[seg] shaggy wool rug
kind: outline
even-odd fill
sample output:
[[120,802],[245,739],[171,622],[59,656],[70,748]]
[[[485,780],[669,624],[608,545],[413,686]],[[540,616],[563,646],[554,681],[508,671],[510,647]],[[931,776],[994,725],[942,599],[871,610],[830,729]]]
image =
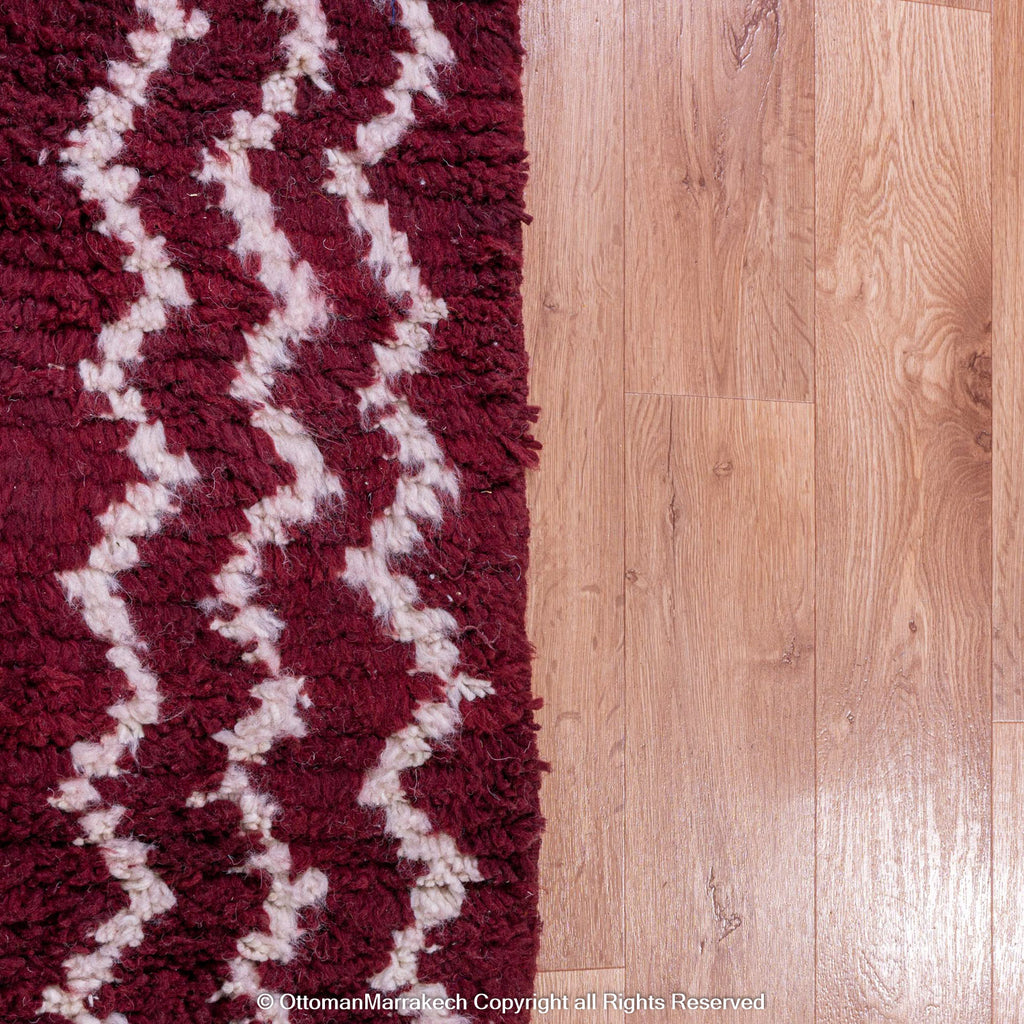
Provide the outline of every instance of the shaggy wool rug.
[[538,763],[523,618],[527,531],[523,473],[533,458],[519,297],[524,156],[516,0],[9,0],[0,6],[0,317],[0,748],[0,1021],[51,1024],[197,1024],[245,1021],[525,1021],[526,1013],[499,1001],[531,992],[537,940]]

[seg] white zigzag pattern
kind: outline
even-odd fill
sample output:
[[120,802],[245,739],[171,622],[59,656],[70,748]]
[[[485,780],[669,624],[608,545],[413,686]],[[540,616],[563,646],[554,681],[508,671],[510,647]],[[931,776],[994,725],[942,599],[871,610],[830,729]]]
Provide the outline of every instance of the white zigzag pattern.
[[[258,278],[279,304],[264,323],[244,333],[248,352],[238,364],[230,394],[250,407],[250,423],[270,437],[280,458],[292,468],[296,479],[245,510],[250,529],[233,536],[236,552],[213,577],[217,597],[209,605],[225,612],[211,621],[211,628],[241,645],[255,644],[245,659],[261,663],[269,676],[251,688],[259,706],[213,738],[227,746],[230,764],[218,791],[192,794],[187,803],[195,807],[221,798],[235,803],[242,812],[240,831],[258,835],[262,851],[247,859],[245,871],[265,871],[271,884],[264,904],[269,926],[239,938],[227,980],[213,998],[247,996],[254,1000],[262,988],[257,964],[271,960],[289,962],[301,933],[300,912],[327,896],[328,879],[312,867],[292,882],[291,848],[273,835],[273,823],[281,810],[270,796],[257,792],[243,764],[263,764],[263,755],[282,739],[307,734],[297,704],[310,702],[302,693],[303,679],[283,674],[277,642],[285,624],[254,599],[261,572],[260,550],[265,544],[288,545],[288,526],[312,522],[322,501],[344,497],[340,481],[327,468],[315,442],[290,411],[273,406],[271,392],[276,371],[291,364],[289,347],[306,341],[327,324],[327,306],[311,266],[296,257],[284,232],[277,226],[270,196],[252,181],[248,149],[271,149],[279,126],[276,115],[296,113],[297,80],[304,75],[325,91],[323,52],[331,45],[323,12],[317,0],[268,0],[264,10],[294,15],[297,27],[281,39],[286,65],[262,83],[262,113],[235,112],[231,138],[218,142],[216,153],[206,152],[198,180],[223,186],[222,209],[234,219],[240,233],[231,248],[242,259],[255,255],[259,261]],[[260,1019],[286,1024],[289,1015],[276,998],[269,1010],[259,1009]]]
[[[50,804],[78,816],[84,837],[76,843],[99,846],[110,874],[121,882],[130,902],[94,931],[95,951],[71,956],[63,962],[64,984],[45,988],[39,1011],[58,1014],[78,1024],[95,1024],[96,1018],[86,1009],[102,985],[113,980],[113,967],[125,948],[140,945],[145,923],[175,905],[175,895],[147,864],[148,846],[134,839],[115,836],[125,809],[119,805],[107,806],[90,780],[117,775],[123,754],[135,751],[147,725],[157,722],[160,698],[158,677],[143,664],[145,645],[133,629],[125,602],[118,592],[117,574],[135,566],[139,557],[134,538],[156,534],[166,514],[175,510],[175,488],[195,481],[197,474],[187,455],[175,456],[167,450],[162,422],[148,422],[140,392],[125,383],[124,366],[138,360],[145,335],[166,327],[166,309],[192,304],[181,274],[171,266],[162,237],[149,237],[131,200],[140,179],[137,170],[113,163],[123,147],[124,133],[133,126],[135,108],[143,106],[151,74],[166,67],[175,41],[200,38],[210,27],[204,13],[195,10],[188,18],[174,0],[137,0],[137,11],[152,20],[152,27],[133,32],[127,37],[135,56],[135,63],[113,62],[108,69],[109,88],[96,87],[88,98],[89,123],[83,130],[71,132],[59,159],[68,165],[64,175],[78,186],[82,200],[100,202],[104,216],[95,229],[128,244],[131,250],[123,263],[125,270],[141,275],[144,291],[120,320],[103,327],[97,339],[103,362],[81,361],[79,369],[84,388],[107,395],[114,418],[138,423],[126,450],[148,481],[129,485],[123,498],[97,519],[103,531],[84,568],[58,574],[69,600],[77,606],[90,630],[109,644],[107,660],[123,672],[132,695],[107,709],[116,726],[96,742],[77,742],[70,748],[77,775],[62,781]],[[106,1024],[125,1024],[122,1014],[111,1014]]]
[[[423,0],[404,0],[401,21],[414,41],[415,53],[397,52],[401,75],[385,94],[395,109],[358,128],[356,152],[324,151],[331,174],[324,188],[347,199],[351,227],[372,242],[367,261],[392,298],[410,301],[407,313],[396,323],[394,344],[373,346],[378,371],[373,385],[359,390],[360,409],[398,442],[402,472],[391,507],[372,524],[370,546],[348,549],[345,580],[370,595],[391,636],[414,645],[417,667],[444,680],[446,700],[418,705],[413,722],[389,737],[377,766],[366,774],[359,801],[385,810],[385,830],[399,840],[399,854],[428,866],[409,892],[415,925],[395,934],[390,966],[369,981],[381,991],[407,990],[409,995],[446,995],[443,986],[418,984],[418,964],[429,930],[459,915],[467,882],[482,881],[476,863],[408,801],[399,773],[427,762],[432,746],[458,728],[460,703],[493,692],[489,683],[457,672],[456,621],[446,611],[424,607],[413,580],[390,569],[390,558],[412,552],[423,541],[415,520],[441,523],[443,494],[457,499],[457,480],[426,423],[389,387],[389,380],[422,369],[420,355],[430,347],[429,328],[447,315],[445,304],[422,286],[404,234],[392,229],[386,203],[374,201],[363,168],[379,161],[414,122],[412,99],[417,92],[439,100],[433,84],[436,67],[455,59]],[[316,0],[268,0],[265,10],[293,13],[298,27],[282,39],[288,66],[264,82],[262,114],[235,113],[233,133],[214,157],[206,152],[200,179],[224,186],[223,207],[240,226],[235,252],[260,256],[260,280],[284,306],[246,336],[248,349],[230,393],[252,406],[251,422],[270,435],[281,458],[295,469],[296,481],[246,510],[251,530],[234,538],[238,551],[213,578],[218,595],[210,607],[231,608],[230,617],[212,619],[211,627],[242,644],[256,641],[250,660],[262,662],[273,677],[252,688],[261,705],[216,738],[228,747],[230,761],[257,764],[278,739],[306,732],[297,710],[303,680],[281,675],[277,640],[285,624],[252,600],[260,570],[259,548],[266,543],[287,544],[287,525],[309,522],[323,499],[343,496],[314,442],[289,412],[271,405],[273,374],[290,362],[287,347],[322,327],[326,311],[312,269],[294,256],[285,234],[276,226],[270,198],[251,181],[246,149],[273,147],[277,113],[294,113],[297,79],[304,74],[324,89],[322,52],[330,46],[322,10]],[[117,760],[158,716],[157,680],[143,668],[123,600],[117,596],[112,574],[137,564],[132,537],[154,532],[174,504],[172,487],[196,479],[190,461],[167,452],[161,423],[147,424],[140,394],[124,384],[123,364],[137,357],[144,334],[165,326],[164,306],[190,304],[183,280],[163,251],[163,240],[146,238],[136,211],[126,205],[139,176],[129,168],[105,166],[118,152],[152,70],[165,66],[170,44],[160,36],[198,38],[209,26],[199,11],[186,22],[173,0],[139,0],[160,31],[131,34],[138,66],[112,65],[109,79],[122,95],[96,90],[90,127],[70,140],[86,150],[79,175],[83,198],[102,198],[108,229],[135,245],[124,266],[141,274],[147,289],[126,317],[100,335],[103,365],[80,364],[85,385],[108,395],[115,417],[139,422],[129,452],[154,484],[139,485],[101,518],[106,535],[90,557],[90,568],[63,578],[70,598],[81,601],[89,626],[115,644],[110,654],[135,684],[134,698],[109,710],[121,723],[114,738],[74,746],[77,777],[63,782],[56,805],[82,812],[100,799],[88,777],[117,773]],[[279,809],[270,797],[256,793],[242,764],[234,763],[216,793],[193,793],[190,805],[226,798],[241,807],[243,831],[259,833],[263,848],[245,867],[270,874],[269,930],[241,938],[229,979],[215,998],[259,992],[258,962],[290,959],[299,935],[298,912],[326,895],[326,876],[312,868],[292,884],[290,850],[271,833]],[[81,817],[89,841],[104,844],[110,870],[133,891],[131,906],[95,932],[103,950],[67,961],[68,991],[47,989],[42,1010],[74,1013],[75,1024],[94,1024],[83,1002],[103,984],[124,945],[141,943],[144,923],[174,904],[174,896],[145,865],[146,846],[113,835],[124,809],[114,806]],[[260,1019],[285,1024],[289,1017],[276,1000]],[[443,1015],[417,1015],[422,1022],[462,1020]],[[127,1024],[122,1014],[112,1014],[105,1024]],[[90,569],[108,573],[101,588]],[[108,174],[99,192],[89,182]]]
[[[430,328],[447,315],[446,305],[422,284],[405,235],[392,227],[387,204],[373,199],[364,168],[378,162],[414,122],[413,97],[417,92],[440,101],[434,85],[437,67],[455,60],[448,40],[435,27],[426,0],[400,0],[401,22],[413,39],[415,53],[394,53],[401,66],[399,78],[385,94],[395,109],[358,128],[356,152],[326,151],[330,175],[324,190],[346,198],[352,230],[371,241],[367,261],[391,298],[408,304],[408,310],[395,326],[395,343],[374,346],[377,371],[373,384],[358,391],[364,416],[387,411],[378,424],[399,443],[398,457],[403,469],[392,505],[372,524],[370,546],[347,549],[345,579],[353,588],[366,591],[391,637],[414,645],[417,670],[434,674],[445,683],[445,701],[422,702],[414,712],[413,721],[388,738],[377,765],[367,773],[358,798],[361,805],[385,810],[385,831],[399,841],[399,855],[427,866],[410,889],[414,925],[394,933],[389,966],[368,981],[380,991],[445,997],[444,986],[419,984],[418,967],[421,954],[434,950],[426,945],[429,930],[460,916],[466,883],[483,881],[475,858],[461,853],[452,837],[434,828],[426,813],[413,807],[402,785],[401,772],[424,764],[432,755],[432,744],[451,736],[460,724],[460,703],[494,692],[490,683],[458,672],[459,650],[451,638],[458,625],[453,617],[441,609],[424,607],[413,579],[391,570],[391,559],[411,552],[423,541],[415,520],[439,525],[443,514],[441,495],[458,498],[457,477],[445,464],[444,455],[425,421],[391,390],[390,379],[422,370],[421,354],[431,346]],[[422,1023],[463,1021],[444,1012],[414,1014]]]

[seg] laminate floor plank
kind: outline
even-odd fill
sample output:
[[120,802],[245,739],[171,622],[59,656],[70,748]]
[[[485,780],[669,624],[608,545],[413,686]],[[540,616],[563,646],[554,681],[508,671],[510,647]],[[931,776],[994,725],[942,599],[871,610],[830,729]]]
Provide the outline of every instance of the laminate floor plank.
[[[813,409],[807,404],[723,401],[718,399],[630,396],[627,403],[627,700],[626,989],[643,995],[766,996],[771,1021],[813,1020],[814,767],[813,762]],[[749,1021],[752,1009],[712,1011],[716,1022]],[[636,1013],[634,1020],[661,1023],[670,1009]]]
[[1024,720],[1024,589],[1020,584],[1024,558],[1024,350],[1021,340],[1024,336],[1024,5],[1003,0],[995,6],[993,22],[993,169],[992,192],[993,214],[993,413],[994,641],[994,713],[997,720]]
[[1024,916],[1021,912],[1021,894],[1024,890],[1024,723],[998,723],[994,728],[993,751],[993,1024],[1019,1024],[1024,1018],[1024,972],[1021,968],[1021,951],[1024,947]]
[[991,472],[990,19],[984,14],[898,0],[820,0],[816,26],[817,317],[816,321],[817,681],[817,1023],[990,1024]]
[[529,634],[536,648],[535,690],[546,702],[539,715],[541,755],[555,768],[544,780],[541,805],[548,822],[541,855],[542,970],[622,966],[623,609],[622,468],[623,379],[622,292],[623,241],[622,0],[602,0],[584,7],[569,0],[526,0],[522,36],[529,55],[524,74],[527,144],[532,155],[527,207],[535,220],[525,233],[524,317],[532,363],[532,400],[542,408],[537,434],[544,446],[542,463],[529,479],[532,516]]
[[666,0],[626,5],[626,244],[627,386],[629,391],[800,400],[813,399],[813,0]]
[[[626,1024],[626,1015],[623,1009],[605,1005],[604,993],[616,994],[623,992],[624,985],[623,970],[619,968],[555,972],[543,972],[538,975],[536,989],[539,996],[554,995],[562,1000],[555,1008],[540,1015],[535,1011],[532,1019],[550,1024]],[[576,999],[586,1000],[591,996],[597,1006],[596,1010],[577,1008]],[[563,1004],[568,997],[568,1008]]]

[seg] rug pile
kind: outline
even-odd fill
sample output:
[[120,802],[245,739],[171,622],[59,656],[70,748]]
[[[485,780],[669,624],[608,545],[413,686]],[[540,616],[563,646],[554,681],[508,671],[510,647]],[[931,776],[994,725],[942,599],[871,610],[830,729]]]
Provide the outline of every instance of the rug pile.
[[523,471],[534,459],[519,300],[524,158],[515,0],[60,0],[11,0],[0,7],[0,937],[0,1020],[46,1024],[195,1024],[243,1022],[526,1020],[500,1000],[531,993],[537,941],[538,763],[524,616],[527,527]]

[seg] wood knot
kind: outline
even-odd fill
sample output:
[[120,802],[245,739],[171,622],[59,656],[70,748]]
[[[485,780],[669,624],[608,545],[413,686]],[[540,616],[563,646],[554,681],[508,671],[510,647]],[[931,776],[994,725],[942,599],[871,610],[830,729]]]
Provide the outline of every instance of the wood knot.
[[725,460],[715,464],[713,468],[714,474],[719,477],[725,477],[730,475],[733,471],[733,463],[729,460]]
[[990,410],[992,406],[992,362],[990,354],[986,352],[975,352],[970,358],[967,364],[964,382],[966,390],[970,398],[975,404]]

